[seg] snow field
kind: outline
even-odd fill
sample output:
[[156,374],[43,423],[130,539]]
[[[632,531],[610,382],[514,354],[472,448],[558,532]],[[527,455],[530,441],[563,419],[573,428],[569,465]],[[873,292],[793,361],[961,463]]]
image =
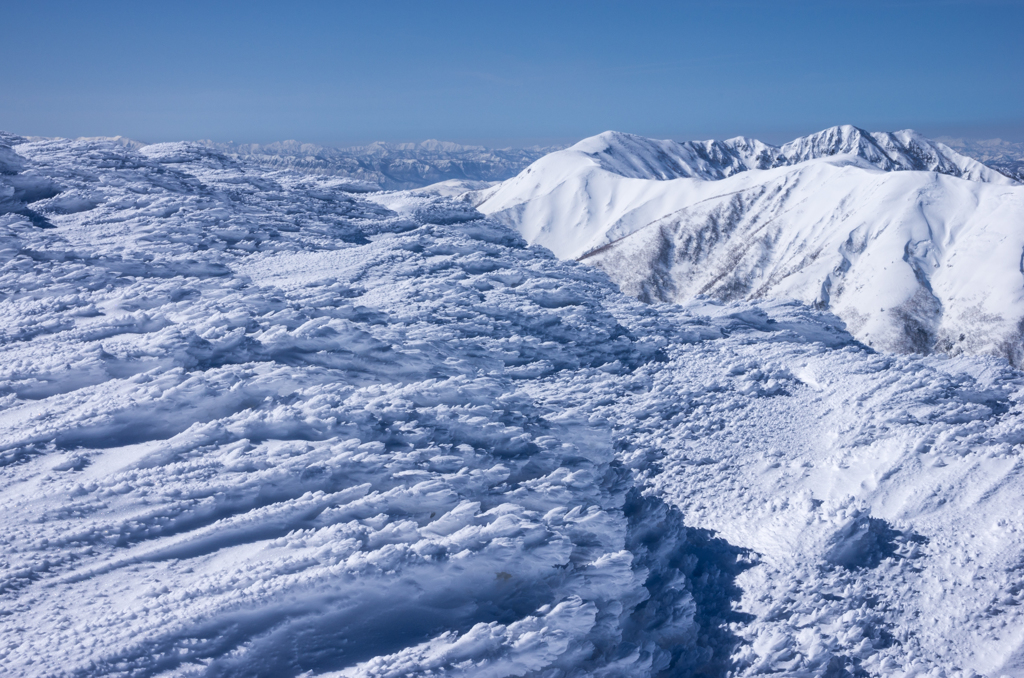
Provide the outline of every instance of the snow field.
[[1022,376],[995,358],[882,356],[855,342],[835,317],[798,303],[645,305],[618,294],[605,273],[558,259],[461,202],[426,192],[353,194],[334,178],[265,171],[191,143],[133,147],[104,140],[15,143],[22,172],[61,189],[55,196],[14,204],[1,217],[0,504],[5,526],[0,571],[0,670],[27,676],[354,676],[931,675],[1014,674],[1024,670],[1022,532]]

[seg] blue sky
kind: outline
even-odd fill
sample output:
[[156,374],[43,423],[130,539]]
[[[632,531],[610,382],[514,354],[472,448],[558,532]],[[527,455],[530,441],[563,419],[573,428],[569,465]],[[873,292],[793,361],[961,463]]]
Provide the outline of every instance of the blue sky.
[[1017,0],[848,2],[840,0],[661,2],[558,1],[280,2],[167,2],[61,2],[3,2],[5,73],[0,98],[0,129],[27,135],[124,135],[147,141],[207,138],[258,143],[289,138],[329,144],[438,139],[498,145],[568,142],[609,129],[680,139],[749,135],[776,142],[843,122],[881,131],[912,127],[929,134],[1024,140],[1024,2]]

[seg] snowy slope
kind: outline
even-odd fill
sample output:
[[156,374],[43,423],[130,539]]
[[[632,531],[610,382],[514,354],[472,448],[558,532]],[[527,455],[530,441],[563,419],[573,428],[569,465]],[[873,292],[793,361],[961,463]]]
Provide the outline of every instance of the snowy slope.
[[[1024,670],[1024,377],[994,358],[881,357],[853,340],[835,317],[796,303],[648,306],[619,294],[605,273],[528,246],[516,232],[441,194],[350,194],[338,178],[265,171],[198,144],[160,144],[134,149],[105,140],[21,142],[15,138],[0,185],[13,196],[0,216],[0,511],[5,527],[0,567],[0,674],[25,676],[372,676],[919,675],[1015,675]],[[51,195],[35,199],[14,184],[47,186]]]
[[[1024,268],[1024,186],[942,145],[928,141],[911,132],[869,134],[852,127],[833,128],[776,148],[746,140],[676,144],[609,132],[543,158],[515,178],[475,195],[482,211],[518,229],[529,241],[551,248],[559,257],[579,259],[607,271],[626,293],[648,301],[681,301],[703,294],[719,300],[793,298],[837,312],[859,340],[888,351],[987,353],[1006,356],[1019,366],[1024,360]],[[695,148],[730,149],[730,153],[695,153]]]

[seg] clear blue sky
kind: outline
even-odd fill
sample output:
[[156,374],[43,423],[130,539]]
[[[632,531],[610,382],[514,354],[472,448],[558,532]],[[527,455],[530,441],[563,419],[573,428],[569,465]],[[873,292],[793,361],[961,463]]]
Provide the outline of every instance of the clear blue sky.
[[289,138],[331,144],[440,139],[498,145],[567,142],[609,129],[680,139],[749,135],[777,142],[835,124],[849,123],[881,131],[912,127],[934,136],[945,134],[1024,140],[1024,2],[1017,0],[848,2],[841,0],[659,2],[557,1],[262,2],[4,0],[2,4],[4,70],[0,101],[0,129],[27,135],[124,135],[147,141],[202,138],[263,142]]

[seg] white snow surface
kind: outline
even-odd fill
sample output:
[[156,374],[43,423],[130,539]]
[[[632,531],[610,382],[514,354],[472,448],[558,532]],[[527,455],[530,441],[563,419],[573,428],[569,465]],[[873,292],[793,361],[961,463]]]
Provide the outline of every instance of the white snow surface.
[[33,141],[7,136],[0,227],[0,541],[0,674],[16,676],[808,676],[991,676],[1024,674],[1024,376],[996,357],[884,356],[853,340],[836,317],[799,302],[644,304],[619,293],[603,271],[562,260],[443,192],[354,194],[337,178],[268,171],[195,143],[132,146],[105,139]]
[[750,139],[678,143],[607,132],[540,159],[515,178],[468,196],[483,212],[519,230],[529,242],[546,246],[561,258],[581,260],[605,270],[624,292],[646,301],[685,301],[703,295],[722,301],[792,298],[835,312],[859,341],[887,351],[999,354],[1021,367],[1024,357],[1024,185],[913,131],[872,134],[844,125],[775,148]]

